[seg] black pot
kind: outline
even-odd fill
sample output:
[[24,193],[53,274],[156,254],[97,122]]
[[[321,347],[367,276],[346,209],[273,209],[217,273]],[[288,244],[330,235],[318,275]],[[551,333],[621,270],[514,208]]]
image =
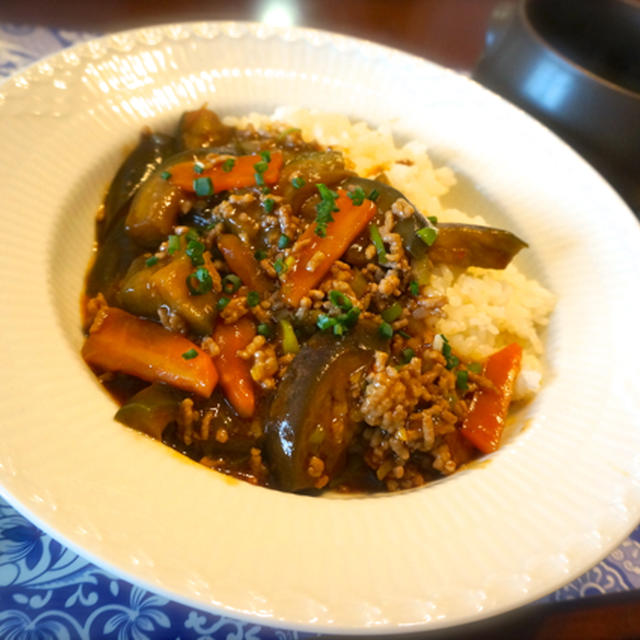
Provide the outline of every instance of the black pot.
[[519,106],[547,125],[585,157],[618,191],[636,213],[640,215],[640,0],[521,0],[516,3],[504,3],[496,7],[487,33],[485,50],[473,74],[475,79]]

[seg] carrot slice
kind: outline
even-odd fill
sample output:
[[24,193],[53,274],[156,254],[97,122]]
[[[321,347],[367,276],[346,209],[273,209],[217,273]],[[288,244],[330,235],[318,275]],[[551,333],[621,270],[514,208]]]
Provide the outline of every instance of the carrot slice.
[[232,234],[223,234],[218,237],[217,244],[219,249],[230,268],[241,280],[245,285],[261,294],[266,293],[272,286],[269,280],[261,271],[257,261],[249,247],[245,244],[236,236]]
[[338,189],[336,203],[338,211],[333,213],[334,221],[327,224],[325,237],[316,234],[316,222],[311,223],[300,236],[297,242],[302,248],[296,255],[294,246],[295,264],[284,274],[282,289],[284,300],[293,306],[297,306],[302,298],[321,281],[336,260],[337,261],[374,216],[377,209],[376,205],[370,200],[365,199],[360,205],[355,205],[344,190]]
[[218,380],[218,374],[211,357],[189,340],[178,334],[170,332],[155,322],[139,318],[115,307],[106,307],[99,311],[82,348],[82,355],[89,364],[107,371],[120,371],[151,382],[165,382],[177,388],[206,397],[210,396]]
[[220,350],[219,355],[213,358],[220,375],[220,383],[227,398],[241,417],[246,418],[253,416],[255,408],[255,394],[248,361],[241,358],[237,355],[237,351],[246,348],[253,339],[256,333],[254,324],[248,317],[242,317],[236,323],[228,325],[220,322],[214,330],[213,337]]
[[498,449],[505,422],[506,417],[513,393],[514,384],[521,367],[522,349],[517,343],[512,343],[489,357],[484,365],[483,374],[495,385],[495,390],[484,388],[477,391],[474,395],[466,418],[460,432],[478,449],[484,453],[489,453]]
[[[272,185],[278,181],[283,161],[283,154],[279,151],[269,151],[268,161],[259,154],[232,157],[228,157],[229,165],[222,162],[207,166],[207,162],[186,162],[178,163],[170,168],[170,183],[178,186],[185,191],[196,192],[195,181],[199,179],[209,179],[211,183],[211,192],[205,195],[233,189],[253,186]],[[200,172],[196,172],[196,167],[204,167]],[[264,171],[259,170],[266,166]]]

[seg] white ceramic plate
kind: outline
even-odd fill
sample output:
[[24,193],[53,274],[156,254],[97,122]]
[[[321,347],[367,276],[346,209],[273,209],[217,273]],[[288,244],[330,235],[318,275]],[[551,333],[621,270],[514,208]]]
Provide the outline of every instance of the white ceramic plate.
[[[499,613],[548,593],[595,564],[640,520],[639,302],[640,236],[637,222],[601,177],[539,124],[467,79],[417,58],[369,43],[309,30],[282,30],[247,24],[212,23],[168,26],[123,33],[72,48],[31,67],[0,86],[0,185],[1,369],[0,479],[3,495],[45,529],[102,566],[190,605],[297,629],[382,632],[427,629],[461,623]],[[221,113],[241,113],[289,104],[340,112],[376,124],[391,121],[397,136],[421,139],[440,157],[468,176],[486,201],[496,204],[494,219],[527,239],[532,248],[520,265],[551,288],[560,299],[546,337],[550,373],[542,393],[518,418],[522,429],[489,461],[434,485],[398,495],[352,499],[318,499],[284,494],[228,480],[113,422],[114,407],[80,359],[79,297],[92,240],[94,213],[127,145],[133,144],[143,123],[162,130],[184,110],[206,102]]]

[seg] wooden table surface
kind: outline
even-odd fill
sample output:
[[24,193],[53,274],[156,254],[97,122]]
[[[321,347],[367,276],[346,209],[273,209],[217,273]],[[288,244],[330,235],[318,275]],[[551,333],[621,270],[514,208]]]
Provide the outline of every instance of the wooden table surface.
[[[482,53],[487,20],[499,0],[99,0],[92,2],[61,0],[0,0],[0,21],[21,24],[39,24],[67,29],[101,33],[153,24],[191,20],[236,20],[269,21],[328,30],[368,39],[407,51],[453,68],[470,71]],[[497,618],[458,629],[412,637],[447,640],[518,638],[523,640],[580,639],[608,640],[640,637],[640,606],[635,593],[548,605],[531,605]]]

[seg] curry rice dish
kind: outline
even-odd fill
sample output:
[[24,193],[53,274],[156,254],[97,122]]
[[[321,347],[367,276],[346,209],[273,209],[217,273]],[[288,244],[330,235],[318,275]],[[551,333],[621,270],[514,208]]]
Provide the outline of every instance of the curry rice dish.
[[539,334],[553,308],[554,295],[518,271],[511,259],[528,245],[509,231],[488,227],[482,220],[442,206],[440,199],[456,181],[451,169],[434,168],[420,143],[396,147],[388,129],[374,129],[341,116],[282,108],[273,115],[223,119],[205,107],[182,115],[172,136],[146,130],[113,179],[96,221],[96,251],[88,272],[83,303],[86,339],[81,353],[120,406],[115,419],[158,440],[209,467],[252,483],[295,492],[399,490],[419,486],[498,448],[510,405],[531,398],[541,387],[543,346]]

